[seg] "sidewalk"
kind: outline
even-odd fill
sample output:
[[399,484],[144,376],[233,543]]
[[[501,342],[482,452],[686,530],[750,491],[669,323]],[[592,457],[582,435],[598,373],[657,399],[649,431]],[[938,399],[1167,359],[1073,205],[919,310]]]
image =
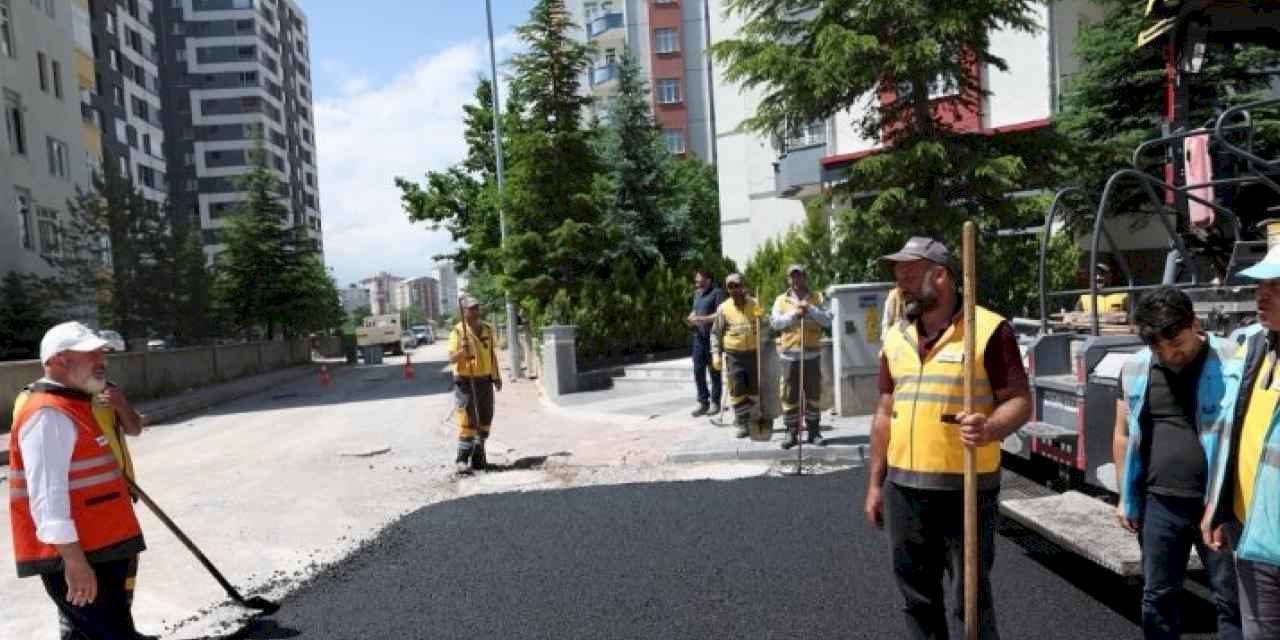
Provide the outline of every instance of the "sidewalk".
[[[168,397],[134,403],[135,407],[143,417],[143,424],[149,426],[159,424],[178,417],[202,411],[212,406],[247,396],[257,392],[284,384],[308,375],[314,375],[320,366],[327,365],[331,371],[345,363],[343,359],[331,359],[288,368],[214,385]],[[9,458],[9,437],[6,433],[0,436],[0,467],[7,467]]]
[[[626,385],[607,390],[570,394],[555,400],[542,396],[543,405],[550,412],[564,417],[613,424],[640,440],[649,440],[661,462],[688,463],[742,461],[795,461],[798,449],[784,450],[779,446],[783,437],[781,418],[775,419],[773,440],[761,442],[735,438],[731,412],[727,407],[723,413],[723,426],[717,426],[720,416],[694,418],[689,415],[695,404],[692,389],[678,384]],[[826,447],[803,446],[804,460],[844,464],[863,464],[868,454],[871,416],[838,417],[825,412],[821,419]]]

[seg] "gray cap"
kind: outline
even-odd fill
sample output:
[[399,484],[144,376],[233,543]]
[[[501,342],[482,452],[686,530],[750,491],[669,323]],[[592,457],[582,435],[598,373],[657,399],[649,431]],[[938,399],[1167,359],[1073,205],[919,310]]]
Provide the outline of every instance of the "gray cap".
[[806,273],[804,266],[798,263],[793,263],[787,267],[786,273],[788,276],[794,272],[798,271],[802,273]]
[[743,276],[739,273],[732,273],[727,276],[725,280],[725,284],[743,284]]
[[465,296],[460,299],[461,306],[465,309],[480,306],[479,301],[474,298],[470,296]]
[[[927,260],[943,266],[951,267],[951,255],[947,247],[939,241],[930,238],[917,236],[909,239],[904,245],[901,250],[895,253],[882,256],[881,261],[885,263],[895,263],[908,262],[919,260]],[[891,268],[891,264],[885,264]]]

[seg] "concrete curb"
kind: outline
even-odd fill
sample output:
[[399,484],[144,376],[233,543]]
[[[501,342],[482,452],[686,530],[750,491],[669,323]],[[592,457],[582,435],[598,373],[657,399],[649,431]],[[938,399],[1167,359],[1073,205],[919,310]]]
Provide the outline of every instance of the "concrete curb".
[[[797,455],[796,450],[783,450],[776,445],[771,449],[750,448],[728,450],[679,452],[670,454],[665,458],[667,462],[677,464],[734,461],[776,461],[783,462],[796,459]],[[817,461],[836,464],[851,464],[860,465],[865,463],[867,456],[867,445],[817,447],[806,445],[803,457],[805,461]]]

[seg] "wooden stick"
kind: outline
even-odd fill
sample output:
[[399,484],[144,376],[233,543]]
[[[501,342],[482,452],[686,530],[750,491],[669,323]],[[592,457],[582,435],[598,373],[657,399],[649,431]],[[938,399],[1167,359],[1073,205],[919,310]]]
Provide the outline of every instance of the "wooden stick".
[[[966,445],[964,453],[964,607],[966,639],[973,640],[978,638],[978,583],[979,577],[977,487],[975,449]],[[964,410],[967,415],[974,411],[975,360],[976,252],[976,226],[973,221],[965,221],[963,228],[963,259],[964,295],[963,299],[964,327]]]

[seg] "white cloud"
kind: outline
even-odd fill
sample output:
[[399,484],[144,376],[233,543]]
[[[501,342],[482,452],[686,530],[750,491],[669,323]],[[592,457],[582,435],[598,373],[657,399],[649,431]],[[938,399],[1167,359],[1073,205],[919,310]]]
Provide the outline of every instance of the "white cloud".
[[[339,80],[340,95],[321,98],[315,104],[317,150],[326,261],[333,269],[340,287],[383,270],[405,277],[433,275],[432,256],[450,251],[453,243],[447,231],[431,231],[423,224],[411,224],[402,209],[394,179],[397,175],[421,181],[427,171],[443,169],[461,160],[465,153],[462,106],[470,102],[479,78],[489,76],[488,42],[479,40],[460,44],[418,60],[408,71],[379,86],[366,77],[344,72],[341,63],[326,65],[345,76]],[[509,55],[517,40],[510,33],[498,41],[500,61]]]

